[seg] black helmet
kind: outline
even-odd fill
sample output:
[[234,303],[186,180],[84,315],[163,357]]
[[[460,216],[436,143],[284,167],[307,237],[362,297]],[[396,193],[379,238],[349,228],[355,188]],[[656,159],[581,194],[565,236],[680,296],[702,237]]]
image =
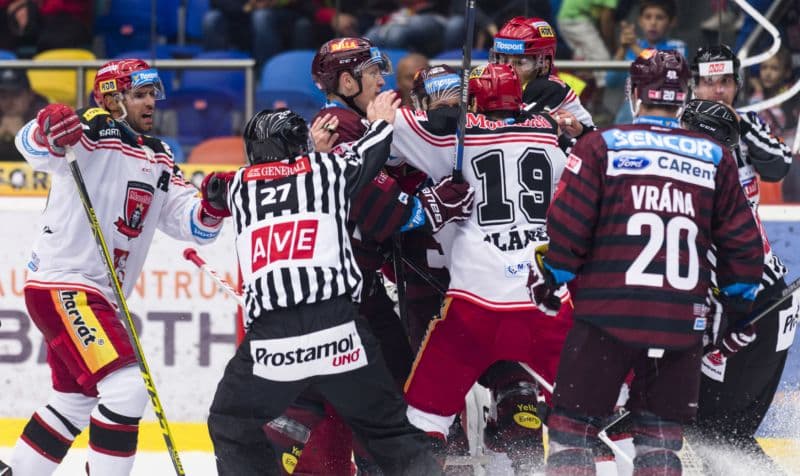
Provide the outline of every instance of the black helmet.
[[707,100],[693,99],[687,103],[681,116],[680,121],[683,128],[708,135],[729,149],[738,148],[740,135],[739,119],[734,110],[722,103]]
[[733,52],[730,47],[724,44],[698,48],[692,61],[691,68],[693,80],[696,84],[700,76],[708,76],[720,74],[733,74],[735,81],[741,86],[741,79],[739,74],[740,64],[740,60]]
[[283,108],[274,110],[266,109],[257,113],[249,120],[244,129],[243,136],[248,161],[250,165],[287,159],[292,159],[299,155],[306,154],[312,150],[308,127],[303,118],[290,110]]

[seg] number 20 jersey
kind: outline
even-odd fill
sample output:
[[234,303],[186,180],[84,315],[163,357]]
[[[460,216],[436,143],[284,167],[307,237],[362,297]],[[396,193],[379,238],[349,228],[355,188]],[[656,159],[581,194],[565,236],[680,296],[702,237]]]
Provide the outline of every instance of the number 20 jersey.
[[636,346],[681,349],[698,343],[707,324],[705,299],[710,280],[710,264],[706,256],[712,243],[717,247],[717,271],[720,287],[731,291],[755,290],[760,279],[763,254],[759,231],[738,179],[736,161],[719,144],[697,133],[649,124],[622,125],[591,133],[580,140],[568,158],[566,169],[548,215],[547,225],[551,241],[546,261],[558,278],[577,273],[577,290],[574,295],[575,317],[602,328],[618,339]]
[[[434,236],[442,245],[451,279],[448,295],[468,300],[485,308],[497,310],[513,310],[534,309],[526,290],[526,282],[533,248],[547,240],[544,228],[547,209],[567,159],[557,145],[556,126],[549,116],[534,114],[515,123],[491,119],[481,114],[469,113],[467,117],[462,171],[464,178],[475,190],[475,208],[467,222],[448,226]],[[443,132],[435,130],[425,113],[402,108],[397,113],[390,163],[407,162],[436,180],[452,173],[457,137],[450,131]]]

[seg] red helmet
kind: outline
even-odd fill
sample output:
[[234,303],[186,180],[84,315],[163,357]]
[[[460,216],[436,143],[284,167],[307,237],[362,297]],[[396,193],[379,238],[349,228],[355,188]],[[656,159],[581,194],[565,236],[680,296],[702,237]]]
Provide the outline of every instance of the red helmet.
[[522,105],[522,95],[520,81],[513,68],[506,64],[491,64],[474,68],[470,73],[468,91],[471,98],[474,98],[477,112],[502,111],[518,111]]
[[392,74],[392,64],[388,57],[372,44],[368,39],[360,38],[345,37],[331,40],[322,45],[312,61],[311,74],[318,88],[327,93],[336,93],[338,88],[338,80],[341,72],[348,72],[356,79],[360,79],[363,70],[373,65],[378,65],[382,75]]
[[420,110],[426,110],[435,102],[452,99],[458,99],[460,91],[461,78],[454,69],[447,65],[442,64],[420,69],[415,74],[410,95],[415,109]]
[[[688,96],[690,73],[688,63],[680,53],[674,50],[644,49],[632,63],[629,70],[628,96],[632,107],[638,99],[645,104],[652,104],[672,106],[680,106],[686,102]],[[638,95],[633,97],[634,88],[638,91]]]
[[492,50],[493,54],[524,55],[543,55],[549,57],[552,61],[555,55],[557,41],[554,29],[548,22],[540,18],[527,18],[519,16],[511,19],[502,27],[494,37],[494,44]]
[[165,97],[163,85],[158,75],[158,71],[150,67],[148,63],[139,59],[123,59],[108,62],[99,69],[94,80],[93,95],[96,103],[102,107],[104,94],[121,92],[147,85],[154,86],[156,93],[156,99],[161,99]]

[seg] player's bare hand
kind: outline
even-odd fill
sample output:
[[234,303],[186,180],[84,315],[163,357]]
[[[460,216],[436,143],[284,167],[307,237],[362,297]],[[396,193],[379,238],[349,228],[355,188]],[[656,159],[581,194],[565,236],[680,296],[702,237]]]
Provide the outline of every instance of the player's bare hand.
[[315,151],[326,153],[331,151],[336,143],[339,137],[337,130],[339,122],[339,117],[330,114],[326,114],[317,118],[313,123],[310,130],[315,149]]
[[378,95],[375,99],[368,104],[367,109],[367,119],[371,122],[378,120],[383,120],[391,124],[394,122],[397,109],[400,107],[401,100],[394,91],[384,91]]
[[578,137],[583,131],[583,126],[573,113],[563,110],[559,110],[552,114],[552,116],[556,121],[562,131],[572,137]]

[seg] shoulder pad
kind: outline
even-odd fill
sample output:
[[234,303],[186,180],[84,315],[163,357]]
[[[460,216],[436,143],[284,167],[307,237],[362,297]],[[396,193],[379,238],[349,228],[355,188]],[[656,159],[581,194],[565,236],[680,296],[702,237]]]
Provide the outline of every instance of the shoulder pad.
[[84,125],[84,132],[89,139],[96,141],[102,139],[109,139],[114,138],[124,140],[122,131],[119,126],[107,110],[97,107],[82,110],[78,110],[77,113],[81,121]]
[[140,137],[142,141],[142,144],[150,148],[156,153],[163,153],[168,154],[171,159],[174,155],[168,145],[159,139],[155,137],[149,136],[142,134]]

